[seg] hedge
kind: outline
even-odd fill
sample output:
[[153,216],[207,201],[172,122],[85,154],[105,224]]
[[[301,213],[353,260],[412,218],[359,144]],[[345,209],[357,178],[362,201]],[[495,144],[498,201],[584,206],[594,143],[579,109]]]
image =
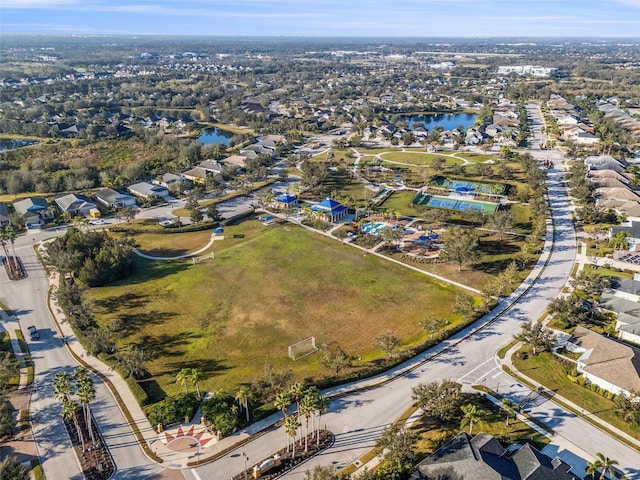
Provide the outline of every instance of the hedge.
[[133,377],[130,376],[125,378],[125,380],[131,392],[139,405],[143,407],[149,403],[149,397],[145,391]]

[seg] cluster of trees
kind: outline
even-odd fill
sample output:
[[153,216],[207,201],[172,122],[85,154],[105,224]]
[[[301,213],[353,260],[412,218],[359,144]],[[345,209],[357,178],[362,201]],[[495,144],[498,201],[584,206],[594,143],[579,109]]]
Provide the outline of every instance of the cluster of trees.
[[94,231],[84,232],[75,228],[69,228],[65,234],[47,245],[47,261],[52,266],[63,276],[70,275],[85,285],[92,287],[104,285],[128,276],[132,273],[133,260],[132,253],[134,246],[133,240],[127,238],[117,239],[102,231]]
[[556,336],[540,322],[534,321],[525,322],[521,327],[521,331],[513,337],[531,348],[534,356],[542,352],[551,350],[555,346]]
[[[295,383],[286,390],[278,393],[273,403],[274,407],[282,411],[284,418],[284,426],[287,437],[287,449],[292,448],[292,458],[295,458],[296,444],[304,442],[305,451],[308,450],[309,442],[315,435],[315,441],[319,443],[321,419],[322,414],[327,412],[330,404],[329,398],[324,395],[314,386],[306,387],[300,383]],[[296,405],[296,414],[288,414],[288,408],[294,401]],[[309,424],[311,419],[311,429]],[[300,432],[300,438],[297,437]]]
[[195,393],[191,392],[173,396],[168,396],[163,400],[145,408],[145,413],[151,424],[155,426],[159,425],[164,426],[172,425],[184,421],[185,417],[192,418],[200,402],[196,397]]
[[592,324],[609,327],[611,322],[609,316],[597,310],[594,306],[595,301],[610,284],[610,278],[593,271],[582,271],[573,278],[570,282],[573,288],[571,293],[567,296],[559,297],[551,301],[548,307],[548,311],[552,314],[559,325],[563,328],[570,328],[580,324]]
[[[10,278],[16,278],[20,276],[20,265],[16,255],[14,246],[17,234],[17,233],[13,226],[9,225],[0,228],[0,244],[4,252],[3,264],[4,262],[7,268]],[[9,255],[7,248],[9,244],[11,245],[12,255]]]
[[92,416],[90,407],[90,403],[95,399],[96,393],[93,380],[87,369],[83,367],[77,367],[71,375],[66,371],[60,371],[55,375],[53,384],[54,388],[54,397],[62,403],[62,417],[67,421],[73,423],[78,439],[82,446],[83,451],[97,446],[97,442],[94,430],[92,426]]

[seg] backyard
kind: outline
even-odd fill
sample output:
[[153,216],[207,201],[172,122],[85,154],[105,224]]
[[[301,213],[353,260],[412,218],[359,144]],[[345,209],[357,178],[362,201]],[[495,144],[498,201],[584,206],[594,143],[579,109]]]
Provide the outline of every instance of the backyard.
[[[402,346],[423,342],[428,336],[417,324],[430,312],[455,324],[460,316],[451,313],[457,289],[371,255],[365,256],[358,250],[287,224],[265,227],[254,218],[226,228],[226,240],[214,243],[215,259],[194,265],[189,260],[158,262],[136,259],[136,273],[127,280],[111,286],[91,290],[89,294],[96,304],[98,320],[103,326],[120,317],[126,325],[118,342],[120,347],[133,344],[142,346],[153,355],[147,366],[153,378],[166,393],[177,393],[181,388],[175,381],[175,374],[183,368],[199,368],[205,375],[204,388],[234,390],[240,383],[252,381],[261,374],[265,365],[292,369],[297,380],[320,378],[329,373],[319,365],[319,354],[294,362],[287,355],[287,346],[310,336],[315,336],[318,345],[325,343],[338,345],[351,356],[374,360],[384,359],[387,354],[376,346],[376,337],[389,331],[399,338]],[[139,237],[140,245],[152,246],[153,242],[144,234]],[[181,242],[177,235],[164,235],[174,242]],[[163,249],[157,245],[152,249],[157,253]]]

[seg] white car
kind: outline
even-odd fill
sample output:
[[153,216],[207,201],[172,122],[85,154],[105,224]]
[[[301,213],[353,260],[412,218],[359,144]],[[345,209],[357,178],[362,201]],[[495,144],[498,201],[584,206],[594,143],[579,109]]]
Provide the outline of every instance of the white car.
[[90,224],[93,225],[101,225],[105,224],[105,221],[103,219],[99,218],[98,219],[94,219],[89,221]]

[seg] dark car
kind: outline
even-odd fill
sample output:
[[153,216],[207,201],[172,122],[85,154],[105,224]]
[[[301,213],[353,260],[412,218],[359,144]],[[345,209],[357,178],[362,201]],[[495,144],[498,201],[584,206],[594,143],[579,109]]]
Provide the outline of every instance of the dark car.
[[29,333],[31,340],[36,340],[40,339],[40,335],[38,331],[35,326],[29,326],[27,329]]

